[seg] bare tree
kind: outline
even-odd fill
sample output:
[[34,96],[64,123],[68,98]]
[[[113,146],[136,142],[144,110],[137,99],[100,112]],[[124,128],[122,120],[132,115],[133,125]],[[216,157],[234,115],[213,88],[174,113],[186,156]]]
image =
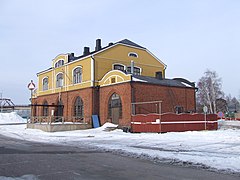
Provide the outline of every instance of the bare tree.
[[197,97],[197,104],[201,106],[202,106],[206,105],[208,108],[210,113],[217,113],[217,99],[223,98],[224,94],[221,89],[222,88],[222,84],[221,77],[220,79],[215,71],[213,71],[207,70],[204,74],[204,76],[200,78],[199,82],[197,84],[198,88]]

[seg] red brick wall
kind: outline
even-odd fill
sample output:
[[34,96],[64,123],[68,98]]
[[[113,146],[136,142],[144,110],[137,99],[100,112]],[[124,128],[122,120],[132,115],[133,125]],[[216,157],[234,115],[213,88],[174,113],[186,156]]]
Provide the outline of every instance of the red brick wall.
[[[196,106],[195,99],[195,89],[191,88],[172,87],[147,84],[145,83],[136,82],[134,83],[133,84],[134,92],[134,96],[135,102],[139,102],[158,101],[162,101],[161,110],[162,108],[162,113],[169,112],[175,112],[174,106],[182,106],[184,112],[191,111],[195,111]],[[150,107],[154,105],[149,105],[149,110],[150,108],[151,113],[155,113],[157,108],[152,107]],[[146,108],[147,107],[142,105],[142,107]],[[137,108],[138,104],[136,107]]]
[[[75,90],[77,91],[62,92],[60,96],[63,104],[64,105],[63,114],[64,117],[70,121],[72,119],[68,119],[69,118],[73,116],[74,116],[74,104],[77,97],[79,96],[82,98],[84,106],[84,117],[86,122],[91,122],[91,116],[93,113],[93,105],[92,101],[93,101],[92,97],[93,89],[91,88],[85,88],[87,89]],[[57,103],[59,99],[59,93],[55,93],[55,94],[48,95],[37,97],[37,98],[33,100],[33,104],[35,104],[42,105],[46,100],[48,103],[48,105],[53,105],[51,104],[57,105]],[[43,114],[43,109],[41,106],[37,106],[36,111],[36,116],[42,116]],[[56,107],[49,107],[49,116],[51,115],[51,111],[52,109],[56,109]]]
[[109,98],[113,95],[111,94],[116,93],[120,96],[122,104],[122,117],[123,118],[119,119],[119,125],[122,126],[130,126],[131,118],[131,87],[130,83],[123,83],[121,84],[103,87],[100,88],[100,98],[99,96],[100,105],[99,103],[100,109],[100,117],[101,125],[105,123],[106,122],[112,122],[112,120],[110,119],[108,119],[108,106]]
[[[91,114],[97,114],[99,115],[101,126],[106,122],[112,122],[112,120],[108,118],[108,105],[109,99],[113,93],[117,93],[120,97],[122,102],[122,117],[119,121],[119,126],[130,126],[131,120],[131,102],[136,102],[157,101],[162,100],[162,112],[174,112],[174,107],[178,105],[183,107],[185,111],[190,111],[195,110],[195,90],[191,88],[185,88],[169,87],[136,82],[126,83],[119,84],[98,88],[89,88],[73,91],[65,92],[61,93],[61,97],[64,107],[64,111],[63,113],[64,117],[69,117],[74,116],[74,104],[77,97],[79,96],[82,98],[84,105],[84,117],[87,122],[91,122]],[[57,104],[59,97],[59,92],[51,95],[41,96],[34,100],[34,104],[43,104],[46,99],[49,105],[53,104]],[[42,116],[43,112],[42,107],[37,107],[36,116]],[[152,114],[156,109],[156,104],[152,105],[149,105],[148,108],[151,108]],[[51,110],[55,108],[50,106],[49,111],[49,115],[51,115]]]

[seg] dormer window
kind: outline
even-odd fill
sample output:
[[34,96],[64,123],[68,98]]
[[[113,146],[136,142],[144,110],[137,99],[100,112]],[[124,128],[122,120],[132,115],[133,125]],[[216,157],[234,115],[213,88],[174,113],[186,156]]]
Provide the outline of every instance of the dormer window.
[[114,64],[113,67],[114,70],[119,70],[125,72],[125,66],[121,64]]
[[64,60],[60,60],[55,63],[55,68],[56,68],[60,67],[64,65]]
[[131,52],[127,55],[130,57],[133,57],[138,58],[138,54],[133,52]]

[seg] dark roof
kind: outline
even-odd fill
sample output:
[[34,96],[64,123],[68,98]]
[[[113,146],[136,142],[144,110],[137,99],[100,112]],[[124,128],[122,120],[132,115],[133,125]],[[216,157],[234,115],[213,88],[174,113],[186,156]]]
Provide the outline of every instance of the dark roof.
[[123,39],[125,40],[122,40],[116,43],[116,44],[120,44],[118,43],[128,45],[140,48],[147,49],[143,47],[127,39]]
[[113,45],[118,44],[123,44],[135,47],[146,49],[146,48],[143,47],[127,39],[123,39],[125,40],[122,40],[118,42],[112,44],[108,44],[110,45],[104,47],[97,51],[96,50],[89,53],[90,54],[78,56],[76,57],[71,57],[73,58],[69,60],[69,62],[74,61],[78,59],[83,58],[83,57],[91,55],[99,51],[101,51]]
[[159,79],[152,77],[137,75],[132,75],[133,78],[137,78],[132,81],[139,82],[153,84],[161,85],[163,86],[180,87],[190,87],[194,88],[196,87],[187,84],[179,80],[171,79]]
[[[75,56],[71,54],[73,53],[69,53],[68,56],[68,62],[71,62],[82,58],[93,54],[99,51],[101,51],[107,48],[116,44],[123,44],[135,47],[146,49],[146,48],[143,47],[127,39],[125,39],[118,42],[114,43],[109,43],[108,46],[103,47],[99,50],[97,50],[87,53],[89,54],[84,55],[84,54],[79,56]],[[44,71],[38,72],[40,73],[46,71],[45,69]],[[50,68],[46,70],[52,69]]]

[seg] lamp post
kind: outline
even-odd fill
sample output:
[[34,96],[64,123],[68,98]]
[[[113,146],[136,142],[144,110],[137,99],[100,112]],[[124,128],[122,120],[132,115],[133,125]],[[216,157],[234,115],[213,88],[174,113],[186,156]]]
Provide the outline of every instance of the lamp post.
[[31,115],[30,121],[32,119],[33,113],[32,109],[33,103],[32,99],[33,97],[33,91],[35,88],[35,83],[34,85],[33,80],[30,80],[32,81],[28,84],[28,88],[31,92],[31,110],[30,117]]

